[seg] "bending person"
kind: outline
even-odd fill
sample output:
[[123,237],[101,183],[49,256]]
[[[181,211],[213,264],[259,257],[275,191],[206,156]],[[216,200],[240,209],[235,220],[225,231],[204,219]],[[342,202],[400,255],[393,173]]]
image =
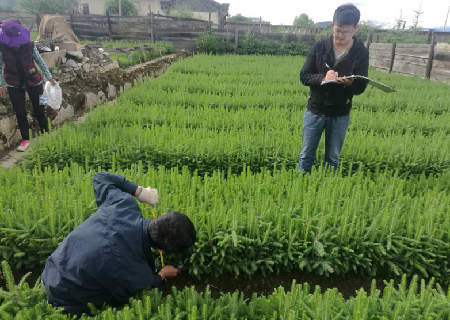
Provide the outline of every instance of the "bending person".
[[141,202],[155,206],[158,200],[157,189],[142,188],[119,175],[104,172],[94,175],[93,184],[98,210],[69,234],[47,260],[42,276],[42,282],[48,294],[48,302],[55,307],[63,307],[65,311],[73,315],[79,315],[89,312],[88,302],[99,308],[105,303],[111,306],[117,306],[127,303],[129,298],[145,288],[157,288],[163,279],[174,277],[181,271],[173,266],[166,266],[157,272],[151,247],[157,252],[182,253],[196,242],[196,232],[193,224],[187,216],[176,212],[169,212],[150,220],[144,219],[134,196]]

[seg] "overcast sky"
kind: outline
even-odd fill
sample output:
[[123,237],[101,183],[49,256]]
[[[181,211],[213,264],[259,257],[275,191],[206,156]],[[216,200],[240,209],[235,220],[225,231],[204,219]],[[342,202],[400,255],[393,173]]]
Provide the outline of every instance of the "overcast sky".
[[[292,24],[294,17],[302,13],[306,13],[314,22],[327,21],[332,20],[333,14],[336,7],[345,2],[326,0],[310,1],[288,0],[279,0],[275,1],[265,0],[219,0],[220,3],[230,3],[230,15],[234,15],[240,13],[245,16],[254,17],[262,16],[263,20],[271,22],[273,24],[283,24],[287,25]],[[450,5],[450,0],[425,0],[421,1],[413,0],[375,0],[370,1],[360,1],[352,2],[361,10],[361,16],[363,20],[369,19],[382,22],[392,26],[396,17],[400,17],[400,9],[403,13],[403,17],[407,22],[407,26],[412,25],[413,11],[421,8],[422,14],[420,22],[421,26],[427,28],[439,27],[444,25],[448,9]],[[448,20],[447,27],[450,23]],[[278,9],[273,10],[274,7]]]

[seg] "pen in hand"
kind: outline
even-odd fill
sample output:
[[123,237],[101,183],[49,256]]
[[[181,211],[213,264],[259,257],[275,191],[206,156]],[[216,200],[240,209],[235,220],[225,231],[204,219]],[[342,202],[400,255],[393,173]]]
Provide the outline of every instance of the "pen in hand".
[[338,78],[338,74],[337,72],[332,70],[330,66],[325,62],[325,66],[330,70],[327,72],[327,76],[330,72],[330,71],[332,72],[335,78],[334,81],[336,81],[340,78]]

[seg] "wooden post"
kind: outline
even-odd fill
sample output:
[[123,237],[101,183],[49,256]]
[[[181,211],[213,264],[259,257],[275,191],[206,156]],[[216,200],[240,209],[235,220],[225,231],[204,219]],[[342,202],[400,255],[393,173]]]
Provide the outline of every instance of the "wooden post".
[[150,26],[151,42],[153,43],[155,42],[154,29],[154,15],[151,11],[150,15],[151,27]]
[[237,54],[238,49],[239,33],[238,27],[236,24],[235,29],[235,51]]
[[[36,21],[38,33],[39,33],[40,28],[41,18],[39,14],[40,13],[36,13]],[[43,34],[42,36],[44,36]]]
[[430,44],[429,54],[427,66],[426,71],[426,78],[428,78],[429,79],[431,75],[432,66],[434,58],[434,50],[436,39],[436,35],[435,37],[434,32],[433,30],[432,40]]
[[444,25],[443,32],[445,32],[447,24],[448,18],[450,11],[450,6],[449,6],[446,18]]
[[260,33],[262,32],[262,18],[260,15],[259,25]]
[[393,43],[391,53],[391,61],[390,66],[389,73],[392,73],[393,68],[395,59],[396,45],[396,43]]
[[119,51],[120,50],[116,49],[116,61],[119,62]]
[[211,12],[209,12],[208,28],[208,31],[211,31],[212,27],[211,14]]
[[122,14],[121,1],[122,0],[118,0],[119,8],[119,15],[121,18]]
[[141,59],[141,55],[139,49],[136,47],[134,48],[137,53],[138,57],[139,63],[142,63]]
[[367,48],[369,51],[370,47],[371,42],[372,44],[373,35],[373,31],[368,34],[367,43]]
[[71,13],[69,14],[71,27],[74,32],[75,32],[74,29],[73,18],[73,14]]
[[107,21],[108,25],[109,37],[110,40],[113,40],[113,36],[111,23],[110,18],[109,11],[106,11]]
[[432,43],[432,38],[434,34],[434,29],[430,29],[428,34],[428,38],[427,42],[428,44]]

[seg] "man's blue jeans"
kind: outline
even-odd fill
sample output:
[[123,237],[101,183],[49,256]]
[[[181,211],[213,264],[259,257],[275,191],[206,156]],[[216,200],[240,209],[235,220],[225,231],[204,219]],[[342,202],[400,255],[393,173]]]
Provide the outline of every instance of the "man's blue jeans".
[[303,122],[302,145],[302,149],[299,160],[298,169],[303,171],[310,172],[315,159],[316,153],[323,131],[325,130],[325,160],[324,165],[328,165],[337,169],[339,165],[339,159],[342,148],[350,121],[350,116],[332,117],[325,117],[316,115],[307,109],[304,115]]

